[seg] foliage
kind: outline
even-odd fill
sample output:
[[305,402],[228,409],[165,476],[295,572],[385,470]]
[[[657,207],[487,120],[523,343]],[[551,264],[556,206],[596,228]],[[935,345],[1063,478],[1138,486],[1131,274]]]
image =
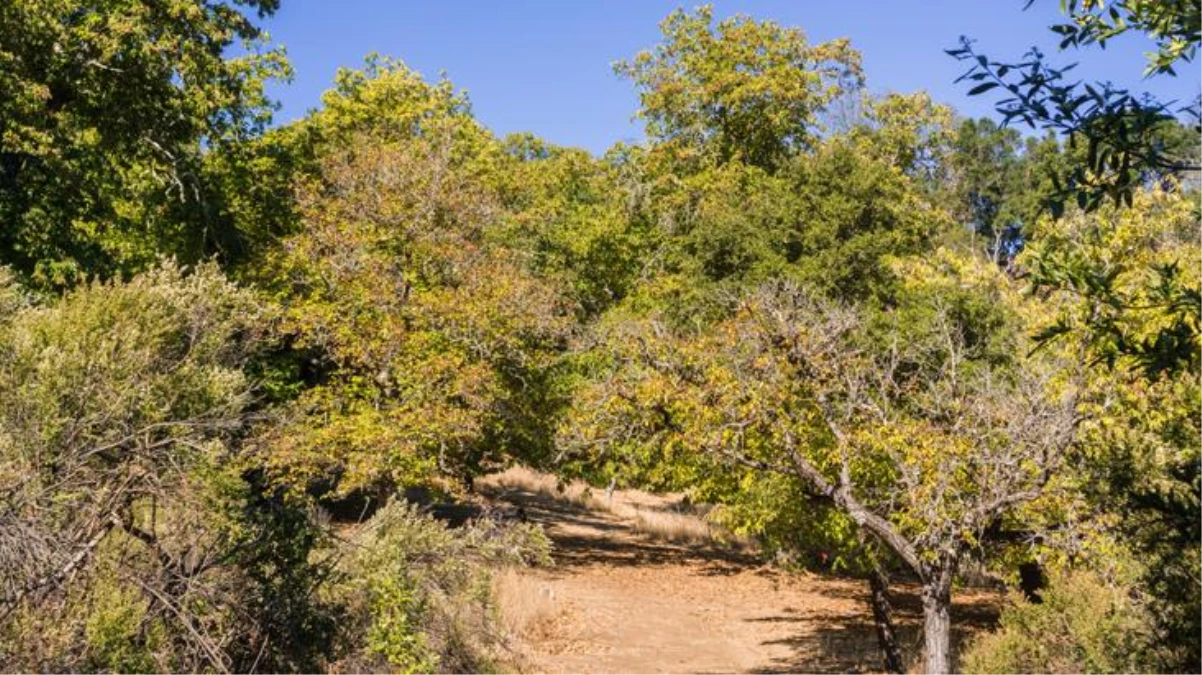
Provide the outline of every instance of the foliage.
[[814,125],[818,111],[861,78],[859,54],[843,39],[811,46],[800,30],[738,16],[713,25],[712,7],[704,5],[691,14],[677,9],[661,23],[665,41],[653,50],[640,53],[631,60],[617,64],[617,72],[630,78],[640,92],[640,117],[646,121],[648,136],[683,162],[725,162],[734,159],[771,171],[788,157],[811,145],[816,137]]
[[[1031,49],[1020,63],[997,62],[977,53],[971,40],[962,37],[960,48],[948,50],[948,54],[971,65],[957,81],[976,83],[967,93],[976,96],[1000,88],[1008,94],[995,105],[1004,123],[1020,122],[1062,135],[1074,148],[1081,143],[1084,156],[1056,177],[1056,190],[1048,202],[1057,218],[1070,200],[1086,211],[1098,208],[1106,198],[1130,206],[1135,192],[1151,180],[1198,171],[1198,100],[1182,111],[1192,117],[1192,131],[1181,144],[1172,102],[1164,103],[1103,83],[1072,82],[1067,75],[1075,64],[1059,68],[1048,65],[1039,49]],[[1129,30],[1142,31],[1158,43],[1159,51],[1152,56],[1147,74],[1175,74],[1171,65],[1178,60],[1191,61],[1201,39],[1198,0],[1174,0],[1169,2],[1119,1],[1108,6],[1096,0],[1066,0],[1060,4],[1073,22],[1051,27],[1062,36],[1061,48],[1093,44],[1103,47],[1108,39]]]
[[1003,610],[998,631],[978,637],[962,656],[964,671],[969,673],[1036,672],[1061,673],[1105,673],[1145,671],[1148,661],[1146,655],[1154,646],[1147,627],[1151,623],[1148,609],[1138,600],[1132,598],[1133,591],[1129,586],[1085,572],[1058,574],[1041,593],[1042,602],[1034,605],[1015,593]]
[[[1053,175],[1055,190],[1048,198],[1048,205],[1057,217],[1063,213],[1067,202],[1073,200],[1080,209],[1094,210],[1107,198],[1129,205],[1135,190],[1149,182],[1198,171],[1196,132],[1185,134],[1168,105],[1154,102],[1108,84],[1084,85],[1084,91],[1077,90],[1078,84],[1064,83],[1070,67],[1058,69],[1047,66],[1038,50],[1029,53],[1025,62],[1018,64],[991,62],[976,54],[970,42],[965,41],[960,49],[948,51],[957,58],[981,60],[964,77],[972,81],[992,79],[973,88],[969,94],[980,94],[1002,85],[1012,96],[999,102],[997,108],[1005,123],[1017,121],[1063,135],[1072,149],[1081,148],[1082,160]],[[1021,81],[1012,83],[1003,78],[1013,69],[1023,72]]]
[[[255,0],[232,3],[184,0],[150,3],[128,1],[105,3],[103,10],[75,0],[20,0],[0,7],[0,261],[43,286],[65,286],[99,273],[107,276],[146,268],[165,252],[193,261],[219,251],[221,225],[206,210],[212,186],[202,173],[202,148],[216,149],[256,134],[268,120],[270,108],[263,90],[264,80],[288,75],[282,52],[265,49],[264,37],[242,7],[264,16],[276,11],[278,0]],[[233,45],[247,46],[248,54],[226,59],[225,52]]]
[[1017,130],[1003,126],[985,118],[978,120],[965,120],[957,125],[948,162],[951,175],[945,189],[950,193],[951,209],[959,221],[966,224],[974,239],[982,239],[977,247],[983,249],[997,264],[1010,265],[1032,235],[1039,217],[1047,211],[1047,201],[1054,193],[1053,176],[1060,172],[1066,156],[1053,136],[1023,141]]
[[643,170],[638,159],[626,155],[620,146],[601,160],[582,150],[554,147],[530,135],[514,135],[502,141],[507,159],[503,171],[497,171],[499,200],[503,208],[499,227],[488,238],[518,253],[537,274],[557,279],[571,290],[583,318],[590,318],[627,296],[633,290],[654,245],[654,228],[631,197],[639,191],[637,172]]
[[839,299],[859,301],[876,299],[888,302],[897,290],[897,278],[888,261],[893,257],[916,253],[928,248],[934,235],[949,226],[947,216],[924,195],[914,179],[904,174],[903,167],[874,156],[867,148],[886,148],[878,132],[852,143],[833,138],[806,161],[797,163],[793,190],[798,203],[790,217],[796,224],[787,251],[802,281]]
[[1198,449],[1202,444],[1199,422],[1198,349],[1198,261],[1201,256],[1196,238],[1196,212],[1189,199],[1176,192],[1155,191],[1137,194],[1132,209],[1105,208],[1047,223],[1019,261],[1031,269],[1031,278],[1048,294],[1046,327],[1039,334],[1045,341],[1078,341],[1097,365],[1089,399],[1093,420],[1084,427],[1079,452],[1086,494],[1100,510],[1118,517],[1126,545],[1149,563],[1141,584],[1153,597],[1148,601],[1160,639],[1170,660],[1159,668],[1189,670],[1199,661],[1198,641],[1186,637],[1198,632],[1198,568],[1202,488]]
[[299,220],[296,202],[296,183],[314,174],[316,146],[313,133],[302,121],[266,130],[263,134],[222,145],[218,151],[204,152],[200,171],[204,181],[212,186],[205,206],[213,221],[221,225],[208,231],[214,241],[222,267],[234,277],[253,282],[263,258],[278,247],[282,239],[296,232]]
[[253,390],[241,367],[264,340],[267,315],[251,292],[234,286],[209,264],[187,274],[170,262],[127,282],[96,283],[77,289],[51,305],[18,308],[0,327],[0,468],[5,504],[0,516],[0,574],[5,648],[0,657],[6,668],[186,670],[245,668],[254,660],[273,667],[305,668],[304,650],[322,648],[315,632],[305,641],[285,642],[272,624],[301,620],[308,607],[294,605],[298,590],[281,588],[298,577],[287,566],[305,567],[310,538],[278,517],[279,504],[260,493],[236,452],[238,438],[249,432]]
[[547,407],[549,369],[570,324],[571,304],[549,284],[529,271],[515,253],[489,239],[502,217],[502,206],[484,171],[497,148],[442,86],[429,86],[400,66],[369,81],[344,72],[340,94],[327,96],[328,112],[311,121],[324,136],[364,124],[358,105],[393,105],[404,94],[412,108],[392,107],[378,129],[347,138],[338,150],[322,150],[314,178],[302,181],[298,191],[299,229],[270,254],[260,274],[284,305],[284,327],[295,349],[319,362],[317,380],[294,402],[291,420],[271,433],[273,472],[299,489],[335,487],[340,496],[362,489],[421,483],[435,475],[469,477],[485,463],[519,446],[534,456],[545,445],[542,412]]
[[[1198,169],[1197,103],[1180,111],[1193,118],[1188,127],[1173,118],[1169,105],[1104,86],[1070,84],[1065,75],[1070,68],[1054,69],[1035,51],[1020,65],[991,62],[965,42],[953,55],[976,62],[965,78],[978,83],[969,93],[978,94],[1003,86],[1012,96],[998,104],[1005,121],[1020,120],[1065,134],[1069,152],[1052,173],[1055,183],[1048,199],[1052,216],[1030,231],[1029,249],[1018,263],[1051,310],[1034,338],[1043,346],[1072,340],[1095,365],[1093,391],[1086,399],[1093,420],[1084,427],[1080,446],[1083,490],[1101,520],[1115,519],[1128,547],[1149,562],[1138,586],[1150,594],[1147,617],[1161,647],[1143,667],[1192,672],[1202,660],[1198,644],[1198,505],[1202,495],[1198,466],[1197,385],[1200,343],[1198,318],[1202,305],[1198,274],[1196,173]],[[1173,64],[1194,59],[1199,38],[1197,1],[1178,2],[1062,2],[1071,23],[1052,27],[1062,38],[1061,48],[1100,45],[1127,31],[1142,32],[1155,41],[1159,51],[1149,55],[1147,74],[1175,75]],[[1064,208],[1066,201],[1075,201],[1082,213]]]
[[1199,36],[1202,31],[1202,7],[1197,0],[1170,0],[1166,2],[1155,2],[1148,0],[1120,0],[1109,5],[1100,0],[1062,0],[1061,6],[1072,22],[1055,26],[1051,30],[1063,36],[1062,48],[1097,44],[1104,49],[1106,42],[1132,30],[1143,33],[1156,42],[1158,51],[1148,54],[1149,60],[1145,75],[1160,73],[1175,74],[1172,65],[1178,61],[1192,61],[1197,51]]
[[1050,293],[1063,310],[1055,323],[1043,329],[1037,338],[1044,343],[1072,332],[1081,333],[1093,359],[1113,368],[1121,362],[1140,368],[1151,378],[1165,372],[1198,371],[1202,338],[1199,334],[1199,313],[1202,307],[1196,261],[1200,258],[1195,229],[1198,211],[1192,201],[1175,192],[1156,190],[1134,196],[1131,209],[1105,208],[1091,215],[1080,214],[1043,224],[1022,259],[1035,290]]
[[486,672],[503,637],[495,625],[490,570],[502,565],[550,565],[550,543],[539,527],[525,524],[502,526],[485,519],[460,531],[452,531],[408,503],[395,502],[383,508],[349,544],[347,557],[340,566],[341,581],[327,591],[346,604],[355,624],[342,626],[351,651],[340,659],[338,668],[398,672]]
[[[616,67],[635,84],[649,140],[595,156],[522,134],[499,140],[474,118],[466,94],[383,56],[339,72],[319,111],[269,132],[263,82],[288,70],[249,16],[274,13],[275,0],[83,4],[69,0],[33,0],[0,6],[0,263],[0,356],[0,668],[45,671],[475,671],[493,668],[499,644],[488,577],[499,566],[547,563],[549,542],[538,528],[481,521],[452,531],[398,499],[399,488],[428,484],[454,494],[475,475],[517,461],[596,480],[680,491],[717,506],[713,517],[794,562],[832,551],[833,567],[871,578],[878,629],[888,629],[887,572],[901,570],[921,583],[929,670],[950,668],[950,603],[958,571],[973,561],[1011,578],[1014,563],[1040,562],[1055,572],[1042,606],[1015,602],[965,662],[983,670],[1198,670],[1200,514],[1199,260],[1196,185],[1179,179],[1196,165],[1197,131],[1170,118],[1168,107],[1114,89],[1073,86],[1037,53],[1019,65],[991,61],[963,44],[974,95],[1003,88],[1002,121],[960,120],[925,94],[867,95],[857,52],[843,39],[812,45],[800,30],[741,16],[715,22],[712,8],[673,12],[662,24],[663,42]],[[1100,44],[1132,29],[1156,39],[1155,73],[1194,57],[1197,1],[1154,3],[1065,2],[1064,47]],[[1021,121],[1054,133],[1025,140],[1005,123]]]
[[[993,324],[989,302],[965,298],[959,305],[954,287],[971,279],[972,266],[933,271],[930,291],[918,290],[906,304],[877,320],[788,283],[768,284],[741,299],[732,317],[696,333],[674,331],[655,320],[623,318],[602,335],[598,371],[576,398],[563,441],[604,460],[631,468],[644,482],[689,485],[709,498],[729,496],[758,474],[796,487],[785,493],[800,496],[783,507],[804,515],[814,505],[839,511],[842,519],[817,519],[854,542],[856,529],[872,536],[923,581],[929,640],[938,638],[936,621],[944,621],[952,577],[962,561],[978,551],[996,524],[1038,500],[1053,513],[1066,453],[1076,434],[1078,385],[1063,366],[1034,360],[1011,361],[1006,355],[1022,350],[1018,335]],[[976,273],[977,292],[1002,294],[997,277]],[[928,659],[946,658],[936,643],[928,642]],[[938,277],[949,272],[960,278],[944,286]],[[928,668],[947,668],[936,659]]]
[[892,108],[893,116],[873,114],[848,134],[832,136],[772,172],[736,161],[682,175],[650,159],[636,215],[656,225],[647,235],[641,283],[632,289],[625,303],[631,307],[666,308],[671,322],[702,324],[728,311],[731,299],[745,289],[775,278],[791,278],[847,300],[890,302],[898,287],[888,258],[924,250],[938,233],[950,229],[950,220],[924,188],[920,177],[910,175],[923,151],[925,134],[907,124],[914,121]]
[[1190,671],[1200,662],[1200,646],[1194,637],[1202,628],[1197,610],[1201,603],[1199,573],[1202,563],[1202,507],[1202,478],[1199,471],[1202,436],[1197,412],[1202,405],[1197,374],[1181,373],[1145,380],[1139,372],[1117,370],[1098,378],[1094,398],[1095,419],[1084,427],[1077,460],[1082,471],[1083,491],[1088,501],[1114,521],[1110,528],[1128,551],[1144,562],[1141,574],[1133,580],[1149,613],[1145,629],[1154,635],[1157,649],[1145,666],[1167,671]]

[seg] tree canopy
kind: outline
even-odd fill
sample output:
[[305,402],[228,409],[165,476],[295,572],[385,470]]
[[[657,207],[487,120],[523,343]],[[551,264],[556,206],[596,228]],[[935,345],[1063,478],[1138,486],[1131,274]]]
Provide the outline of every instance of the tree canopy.
[[[214,149],[259,134],[270,118],[271,106],[262,89],[266,79],[286,77],[289,71],[281,50],[268,48],[247,10],[263,17],[277,10],[277,0],[242,2],[118,2],[97,12],[91,3],[54,0],[6,3],[0,11],[0,216],[0,260],[42,285],[64,286],[93,274],[112,275],[145,268],[164,252],[195,262],[222,250],[226,234],[214,216],[212,188],[201,165],[205,147]],[[250,48],[245,56],[226,56],[232,45]]]

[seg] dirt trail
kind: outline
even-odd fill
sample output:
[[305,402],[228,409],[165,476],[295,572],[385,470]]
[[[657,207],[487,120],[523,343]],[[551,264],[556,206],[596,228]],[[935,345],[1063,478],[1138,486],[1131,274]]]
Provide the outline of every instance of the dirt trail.
[[[636,673],[687,672],[707,673],[830,672],[880,671],[864,582],[827,576],[786,574],[764,566],[751,556],[700,544],[681,545],[657,541],[633,530],[630,520],[524,490],[496,490],[493,495],[523,506],[531,521],[543,524],[555,544],[555,568],[525,571],[510,581],[509,598],[501,608],[519,614],[513,661],[524,672]],[[953,617],[963,631],[988,625],[995,615],[996,593],[961,591]],[[908,645],[917,645],[919,608],[913,588],[900,587],[895,594],[900,635]]]

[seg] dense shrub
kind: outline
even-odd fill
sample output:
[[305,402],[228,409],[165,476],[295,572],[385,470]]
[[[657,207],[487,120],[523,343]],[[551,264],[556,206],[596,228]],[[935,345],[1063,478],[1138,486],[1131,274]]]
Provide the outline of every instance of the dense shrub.
[[539,526],[522,524],[503,526],[487,519],[453,531],[406,502],[395,502],[381,509],[348,543],[346,557],[339,569],[343,578],[328,591],[344,605],[350,618],[343,636],[350,650],[338,664],[338,670],[421,672],[480,672],[490,670],[495,649],[504,638],[497,627],[490,571],[499,566],[550,563],[550,543]]
[[1076,572],[1057,575],[1041,593],[1042,603],[1031,603],[1015,595],[1003,611],[999,630],[976,639],[962,657],[963,671],[970,673],[1088,673],[1145,672],[1151,669],[1151,618],[1127,585],[1106,580],[1092,573]]

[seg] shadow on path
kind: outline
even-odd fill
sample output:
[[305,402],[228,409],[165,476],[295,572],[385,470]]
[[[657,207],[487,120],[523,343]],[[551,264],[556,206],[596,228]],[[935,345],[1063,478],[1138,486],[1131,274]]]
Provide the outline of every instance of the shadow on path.
[[490,489],[487,496],[523,507],[530,522],[542,524],[555,545],[553,555],[558,565],[570,567],[587,565],[620,566],[662,565],[688,563],[703,563],[705,574],[731,574],[762,565],[754,555],[716,545],[680,544],[658,541],[650,537],[633,531],[628,523],[613,514],[585,508],[564,499],[555,499],[542,494],[523,490],[509,490]]
[[[718,596],[742,597],[742,613],[728,615],[726,621],[737,624],[743,643],[757,648],[761,661],[745,671],[757,673],[800,672],[881,672],[881,662],[869,608],[867,584],[856,579],[824,576],[795,575],[765,566],[755,554],[716,545],[668,543],[634,531],[631,522],[609,512],[585,508],[567,498],[522,489],[491,486],[482,490],[487,497],[522,507],[529,521],[543,525],[553,542],[556,567],[547,573],[556,579],[590,573],[592,568],[624,569],[639,567],[686,566],[690,575],[731,578],[715,580]],[[996,625],[998,598],[996,592],[960,592],[953,608],[953,647],[956,651],[973,632]],[[921,604],[916,584],[902,582],[891,588],[898,635],[908,662],[917,663],[921,645]],[[770,584],[751,585],[745,574],[772,580]],[[748,588],[763,589],[760,595],[748,598]],[[764,598],[762,605],[756,605],[755,598]]]

